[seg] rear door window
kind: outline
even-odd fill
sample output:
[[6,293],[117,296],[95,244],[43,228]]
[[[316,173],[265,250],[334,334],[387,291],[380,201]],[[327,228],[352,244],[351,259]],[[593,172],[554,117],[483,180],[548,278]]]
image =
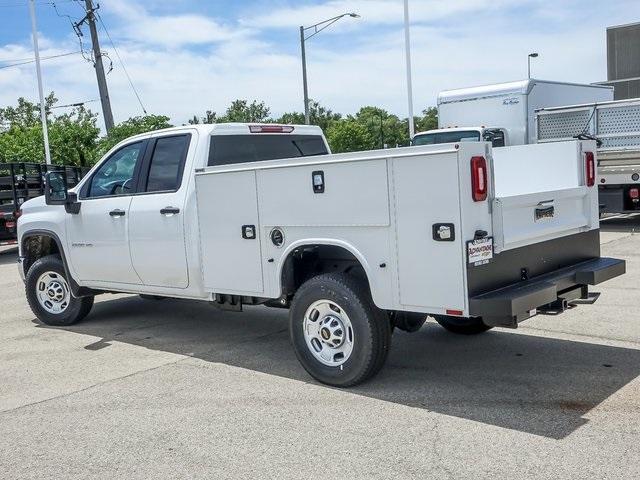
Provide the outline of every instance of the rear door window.
[[286,158],[303,157],[328,154],[328,150],[321,136],[315,135],[304,135],[250,134],[248,135],[212,135],[211,140],[208,163],[209,166],[262,161]]
[[156,139],[150,162],[145,192],[169,191],[174,191],[178,189],[181,182],[184,163],[186,157],[191,135],[177,135],[175,136],[161,137]]

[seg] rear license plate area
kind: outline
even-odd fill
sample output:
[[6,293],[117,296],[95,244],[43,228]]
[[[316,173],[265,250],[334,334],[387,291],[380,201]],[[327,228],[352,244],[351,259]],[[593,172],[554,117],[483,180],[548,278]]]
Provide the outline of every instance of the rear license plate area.
[[476,266],[488,263],[493,257],[493,236],[470,241],[467,242],[467,250],[468,264]]

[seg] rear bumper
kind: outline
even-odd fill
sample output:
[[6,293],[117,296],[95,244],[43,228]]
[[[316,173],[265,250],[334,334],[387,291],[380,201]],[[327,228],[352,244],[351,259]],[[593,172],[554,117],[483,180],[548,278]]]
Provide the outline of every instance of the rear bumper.
[[585,297],[587,285],[596,285],[625,273],[626,267],[625,261],[612,258],[596,258],[571,265],[518,283],[470,297],[470,315],[482,318],[487,325],[495,326],[516,327],[517,323],[530,317],[534,309],[559,301],[567,301]]

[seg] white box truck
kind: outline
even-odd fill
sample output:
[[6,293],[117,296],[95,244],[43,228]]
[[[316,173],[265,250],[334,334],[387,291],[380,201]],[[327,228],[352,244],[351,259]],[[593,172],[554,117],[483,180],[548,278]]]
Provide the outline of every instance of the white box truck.
[[299,361],[314,378],[331,385],[350,387],[372,376],[382,367],[390,347],[392,329],[417,330],[431,314],[445,329],[462,334],[481,333],[495,326],[513,327],[540,311],[561,312],[571,300],[588,297],[588,287],[625,273],[625,261],[601,257],[594,160],[595,141],[574,141],[500,148],[499,159],[487,143],[471,142],[331,155],[320,129],[312,126],[222,124],[179,127],[132,137],[115,146],[76,187],[68,191],[59,172],[47,174],[45,196],[24,202],[18,224],[20,271],[25,279],[27,300],[38,319],[49,325],[70,325],[89,314],[96,294],[119,292],[207,301],[220,308],[239,310],[246,304],[289,308],[289,334]]
[[640,210],[640,100],[613,102],[613,87],[544,81],[532,79],[522,81],[445,91],[438,94],[438,111],[439,129],[417,133],[412,140],[412,145],[419,145],[471,141],[488,141],[495,147],[572,139],[580,135],[586,135],[591,138],[602,137],[604,144],[598,148],[597,163],[601,213],[626,213]]
[[[465,127],[496,128],[501,129],[506,133],[505,145],[518,145],[536,143],[536,111],[543,108],[613,100],[613,87],[598,85],[567,83],[530,79],[519,81],[443,91],[438,96],[438,124],[440,129],[451,128],[461,129]],[[422,140],[416,144],[429,143]]]

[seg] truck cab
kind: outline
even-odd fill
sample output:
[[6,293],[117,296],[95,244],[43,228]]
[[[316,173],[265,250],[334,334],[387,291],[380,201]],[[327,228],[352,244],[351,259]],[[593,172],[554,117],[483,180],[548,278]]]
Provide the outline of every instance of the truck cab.
[[490,142],[493,147],[503,147],[508,145],[508,135],[506,129],[497,127],[453,127],[429,130],[424,132],[420,132],[415,134],[410,145],[428,145],[449,143],[482,141]]

